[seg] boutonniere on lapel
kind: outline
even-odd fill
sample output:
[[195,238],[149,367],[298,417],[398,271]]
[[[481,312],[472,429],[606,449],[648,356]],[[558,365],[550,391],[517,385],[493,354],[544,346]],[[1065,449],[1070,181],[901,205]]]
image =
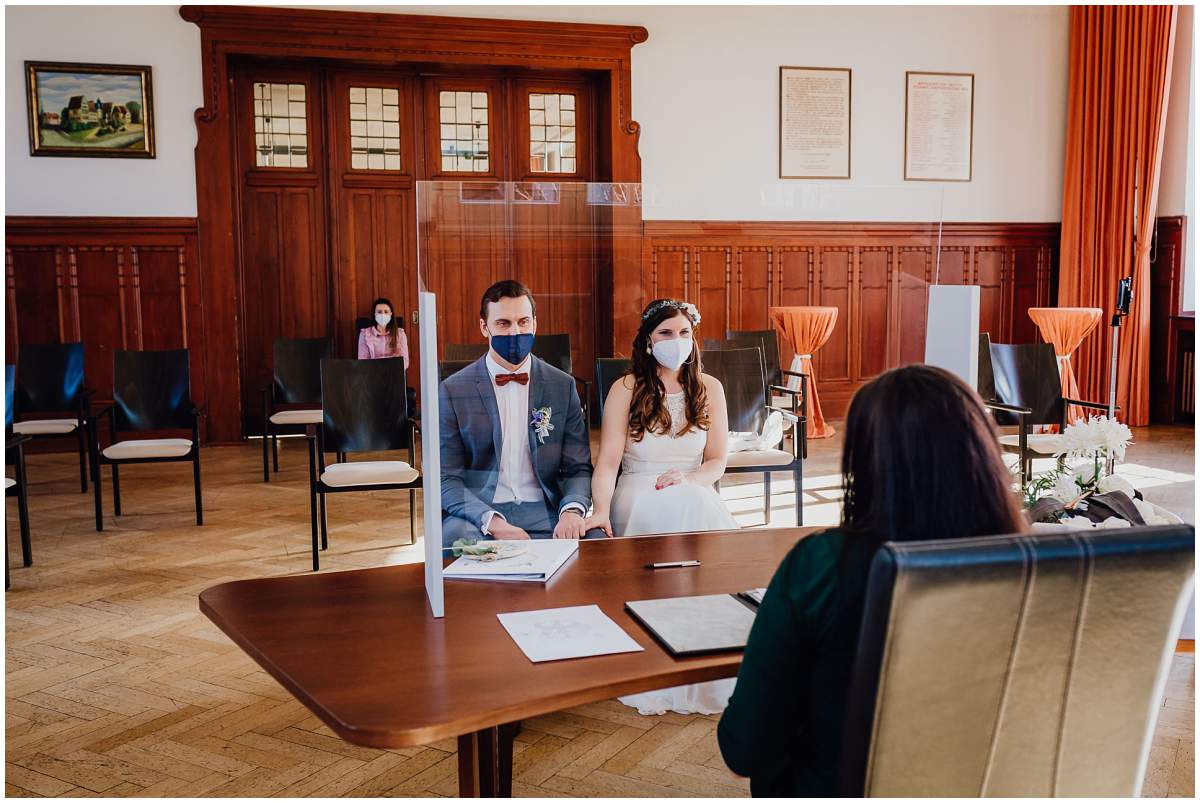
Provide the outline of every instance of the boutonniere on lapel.
[[539,444],[544,443],[545,439],[554,428],[554,426],[551,422],[551,418],[552,408],[548,407],[535,408],[531,414],[531,426],[538,438]]

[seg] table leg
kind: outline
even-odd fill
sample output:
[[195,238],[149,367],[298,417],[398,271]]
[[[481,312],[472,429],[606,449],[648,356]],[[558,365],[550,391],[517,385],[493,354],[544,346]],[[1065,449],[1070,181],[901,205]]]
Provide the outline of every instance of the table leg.
[[520,723],[510,723],[505,725],[485,729],[458,737],[459,797],[512,797],[512,762],[514,738]]

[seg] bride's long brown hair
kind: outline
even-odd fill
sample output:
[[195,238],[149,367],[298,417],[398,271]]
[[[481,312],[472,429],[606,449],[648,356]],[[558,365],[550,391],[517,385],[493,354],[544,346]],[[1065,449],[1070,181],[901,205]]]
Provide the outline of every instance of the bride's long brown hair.
[[658,375],[658,363],[651,353],[650,335],[662,322],[680,315],[688,317],[693,327],[693,345],[691,354],[680,370],[679,381],[685,393],[686,424],[678,434],[682,435],[694,429],[707,430],[710,424],[707,394],[701,379],[702,365],[699,340],[695,336],[696,323],[684,302],[667,299],[656,299],[647,306],[643,313],[640,326],[633,342],[631,374],[634,378],[633,394],[630,405],[628,426],[631,439],[640,443],[646,432],[669,435],[672,427],[671,416],[665,405],[665,387]]

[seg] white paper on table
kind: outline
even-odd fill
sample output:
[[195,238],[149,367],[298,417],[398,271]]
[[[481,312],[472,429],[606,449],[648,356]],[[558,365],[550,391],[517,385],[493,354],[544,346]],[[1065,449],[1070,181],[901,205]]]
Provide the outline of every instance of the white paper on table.
[[500,623],[530,660],[534,663],[548,661],[639,651],[644,649],[594,603],[589,605],[497,614]]

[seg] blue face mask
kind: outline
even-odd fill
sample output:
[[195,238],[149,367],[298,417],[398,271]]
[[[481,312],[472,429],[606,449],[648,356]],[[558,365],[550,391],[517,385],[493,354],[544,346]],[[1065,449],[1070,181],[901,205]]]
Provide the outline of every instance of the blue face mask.
[[530,333],[512,335],[492,335],[490,339],[491,348],[503,359],[512,365],[520,365],[530,353],[534,342],[534,334]]

